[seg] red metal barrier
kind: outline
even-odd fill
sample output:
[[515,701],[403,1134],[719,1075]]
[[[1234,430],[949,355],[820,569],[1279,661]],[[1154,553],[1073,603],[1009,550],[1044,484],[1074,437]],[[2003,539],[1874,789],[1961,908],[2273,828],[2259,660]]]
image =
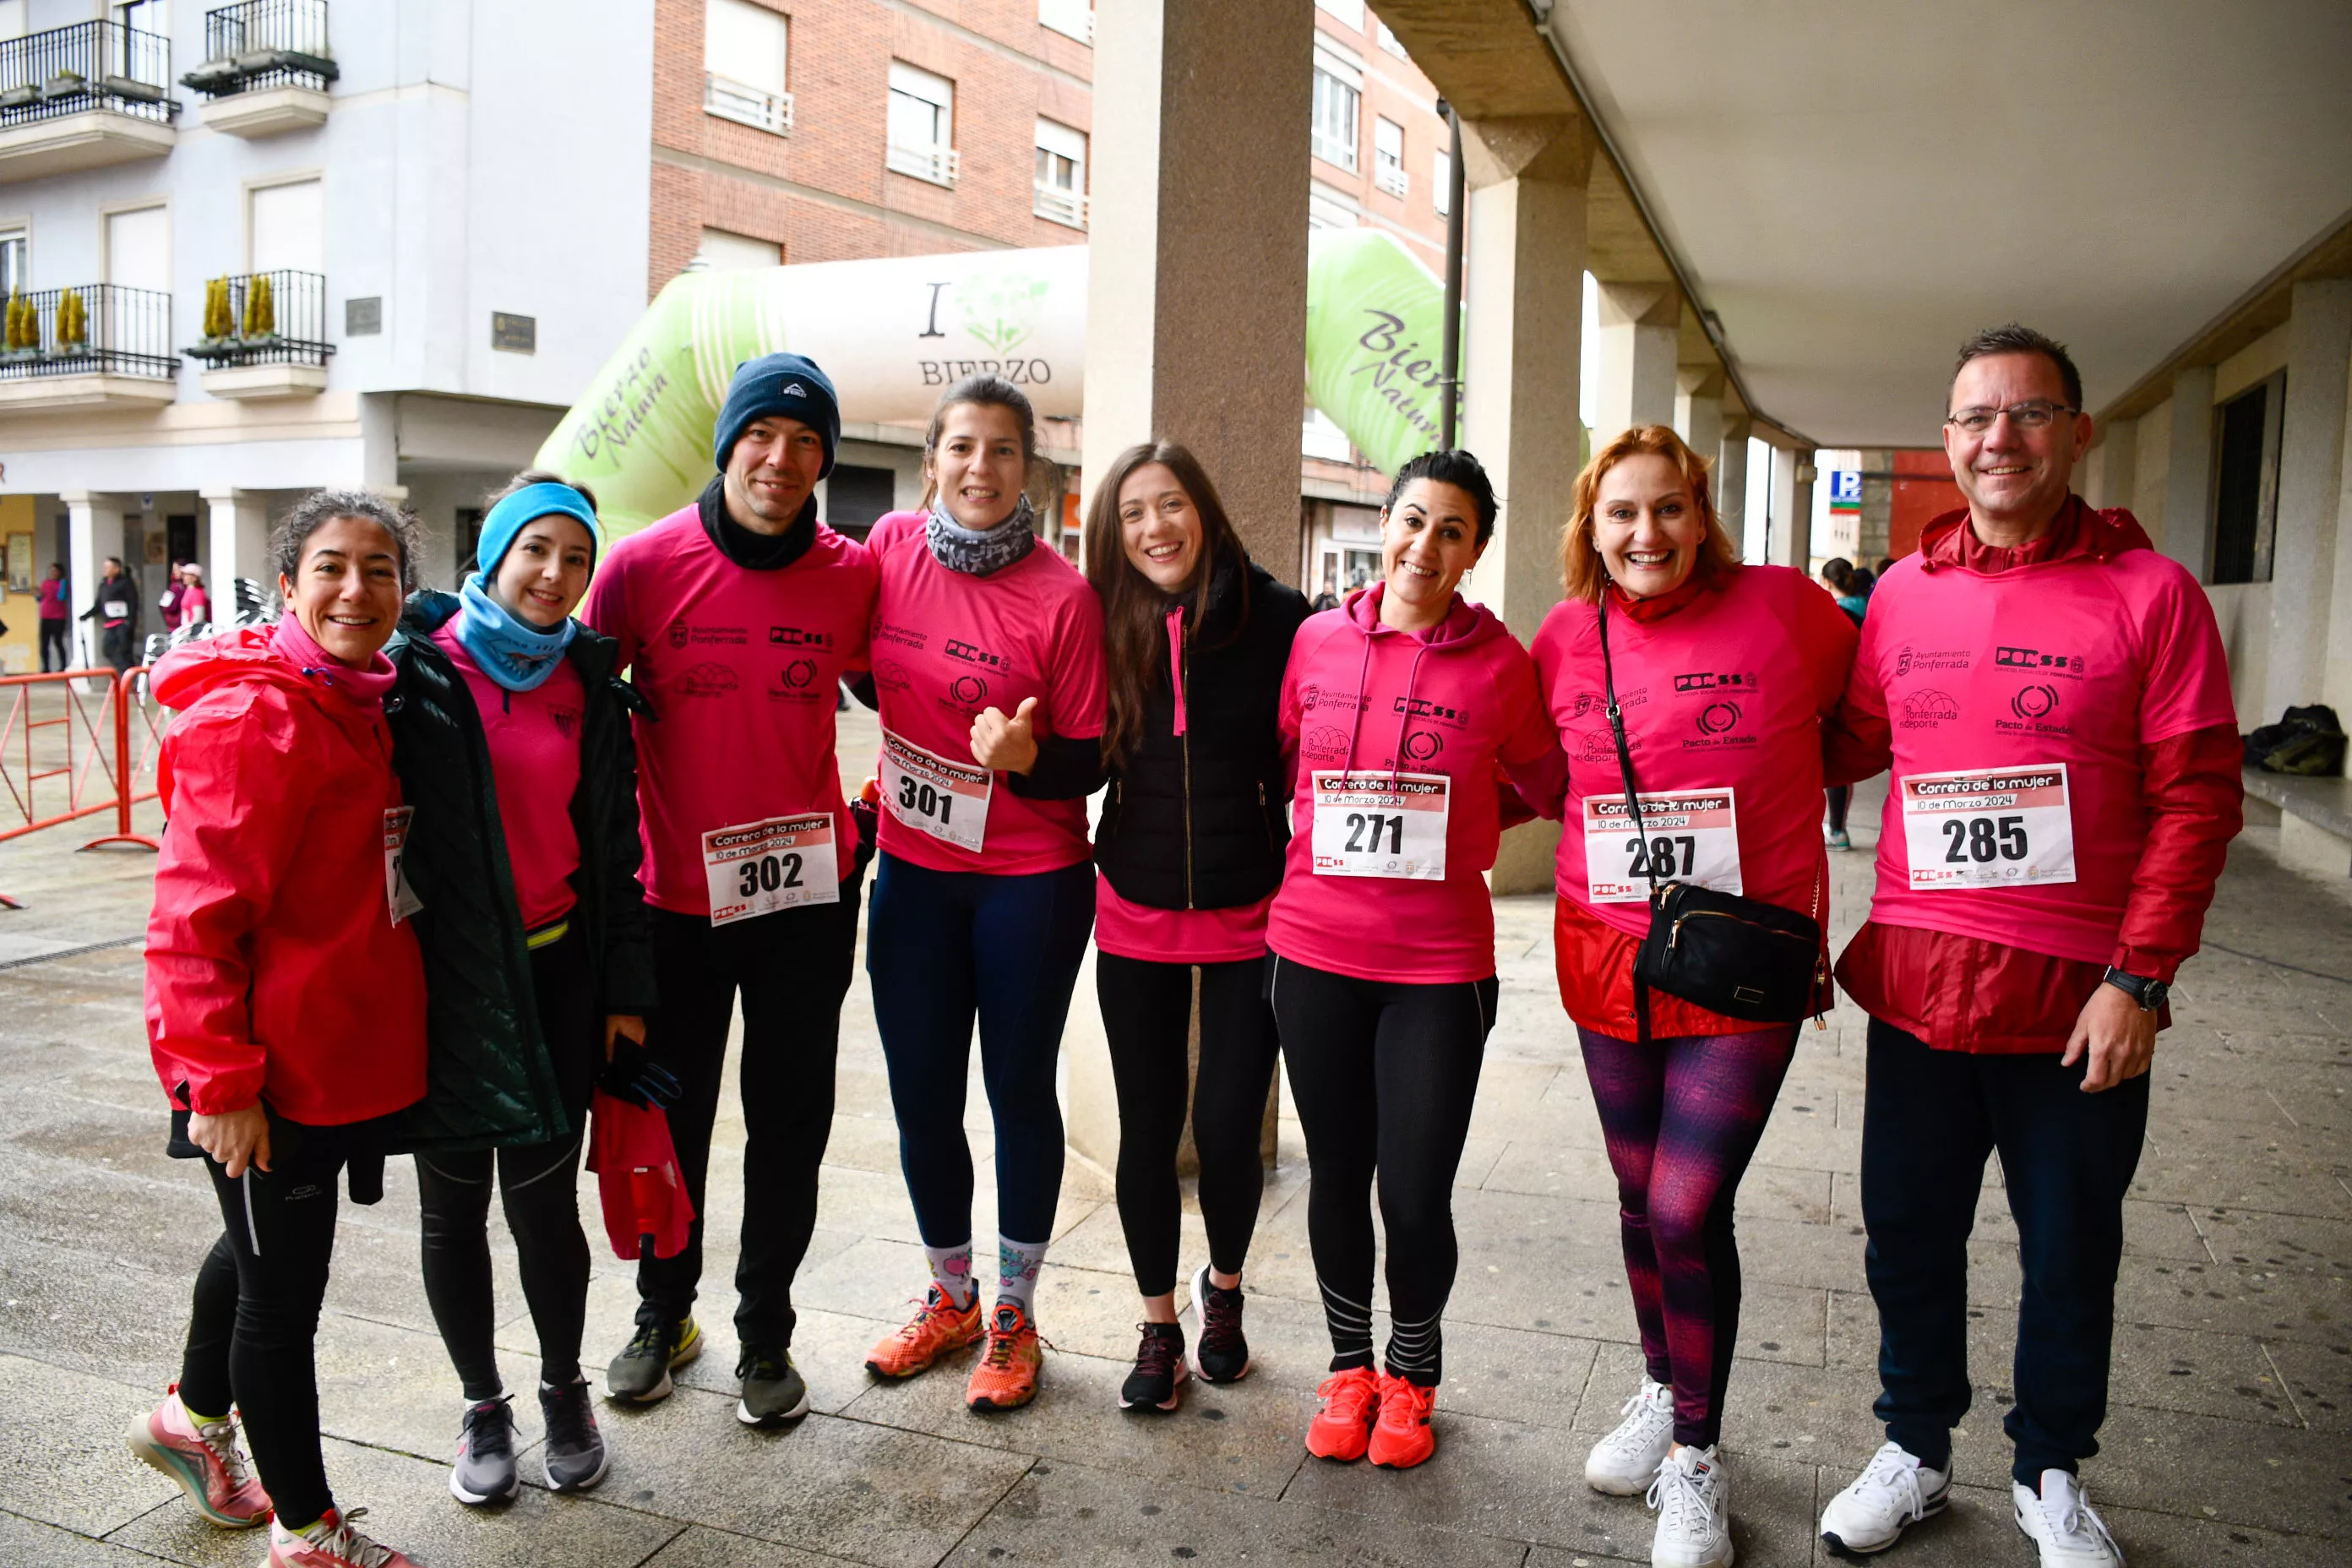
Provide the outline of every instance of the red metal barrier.
[[[128,842],[152,849],[161,847],[154,838],[131,832],[131,808],[156,795],[152,781],[155,752],[162,731],[142,695],[146,666],[119,675],[110,668],[88,668],[37,675],[0,676],[0,842],[110,810],[116,814],[116,831],[83,847]],[[61,701],[52,716],[43,716],[40,694],[52,688]],[[131,709],[139,709],[141,745],[134,749]],[[21,903],[0,892],[0,907],[21,908]],[[150,780],[146,790],[138,788],[142,774]]]

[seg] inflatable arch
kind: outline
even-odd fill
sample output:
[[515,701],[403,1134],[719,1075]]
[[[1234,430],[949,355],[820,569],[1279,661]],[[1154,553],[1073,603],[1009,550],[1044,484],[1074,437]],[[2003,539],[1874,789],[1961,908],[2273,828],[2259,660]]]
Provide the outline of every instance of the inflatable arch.
[[[1042,416],[1076,416],[1082,413],[1088,249],[1075,246],[788,266],[754,271],[688,271],[669,282],[539,451],[537,463],[590,484],[611,537],[629,534],[691,500],[712,475],[712,423],[736,365],[779,349],[808,354],[834,379],[848,422],[926,420],[943,388],[970,373],[994,372],[1024,387]],[[1438,279],[1386,232],[1362,228],[1318,230],[1309,237],[1306,393],[1377,466],[1391,470],[1438,440],[1443,291]]]

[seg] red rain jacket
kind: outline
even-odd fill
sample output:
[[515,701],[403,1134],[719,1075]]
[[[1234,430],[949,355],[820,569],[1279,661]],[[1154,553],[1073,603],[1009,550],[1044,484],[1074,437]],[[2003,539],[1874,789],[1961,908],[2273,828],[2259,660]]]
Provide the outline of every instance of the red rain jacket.
[[268,628],[249,628],[185,647],[163,659],[152,675],[157,700],[180,713],[163,741],[158,783],[167,816],[147,934],[146,1016],[154,1066],[174,1105],[209,1115],[243,1110],[264,1099],[278,1114],[299,1123],[337,1126],[386,1115],[420,1100],[425,1089],[425,995],[421,960],[412,927],[392,923],[385,887],[384,812],[401,803],[388,732],[378,704],[310,676],[272,651]]
[[617,1258],[640,1258],[641,1238],[651,1237],[656,1258],[674,1258],[687,1246],[695,1212],[679,1171],[665,1113],[657,1108],[641,1107],[598,1091],[593,1097],[587,1167],[598,1175],[600,1196],[609,1239]]
[[[1968,936],[1866,922],[1838,960],[1836,978],[1861,1008],[1938,1048],[1985,1054],[2062,1052],[2084,1005],[2101,984],[2105,966]],[[2202,921],[2242,816],[2242,745],[2232,723],[2178,735],[2141,748],[2142,786],[2149,825],[2110,963],[2126,973],[2169,982],[2199,945]],[[2128,511],[2094,511],[2076,501],[2045,537],[2010,552],[1977,542],[1964,510],[1938,516],[1922,531],[1921,551],[1927,560],[1988,573],[2038,559],[2153,547]],[[1864,714],[1848,702],[1824,731],[1826,762],[1832,782],[1859,781],[1890,766],[1893,731],[1885,716]]]

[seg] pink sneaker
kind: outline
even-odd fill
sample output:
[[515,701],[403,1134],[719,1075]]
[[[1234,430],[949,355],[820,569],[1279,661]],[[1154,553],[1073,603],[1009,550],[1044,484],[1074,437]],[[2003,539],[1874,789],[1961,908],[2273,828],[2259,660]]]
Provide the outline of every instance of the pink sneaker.
[[270,1518],[272,1502],[236,1445],[233,1418],[198,1426],[177,1394],[177,1384],[172,1385],[165,1401],[151,1414],[134,1418],[128,1437],[130,1448],[139,1458],[179,1485],[197,1510],[214,1525],[235,1529],[257,1527]]
[[270,1530],[270,1551],[264,1568],[424,1568],[421,1563],[369,1538],[355,1528],[356,1521],[366,1514],[365,1508],[344,1510],[332,1510],[306,1530],[297,1534],[273,1520]]

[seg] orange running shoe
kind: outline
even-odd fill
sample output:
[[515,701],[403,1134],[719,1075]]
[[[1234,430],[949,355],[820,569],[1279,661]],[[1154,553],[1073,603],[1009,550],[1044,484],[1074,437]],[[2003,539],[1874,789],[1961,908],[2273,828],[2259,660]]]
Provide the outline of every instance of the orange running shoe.
[[966,1395],[969,1406],[977,1411],[1008,1410],[1028,1404],[1036,1395],[1044,1344],[1035,1328],[1017,1301],[998,1301],[987,1331],[988,1347],[972,1371]]
[[1307,1449],[1315,1457],[1337,1462],[1352,1462],[1364,1457],[1379,1399],[1380,1383],[1370,1367],[1352,1367],[1333,1373],[1319,1385],[1318,1394],[1326,1402],[1323,1409],[1312,1419],[1306,1439]]
[[1370,1438],[1370,1458],[1375,1466],[1398,1468],[1415,1467],[1433,1456],[1435,1446],[1430,1417],[1436,1391],[1383,1373],[1379,1379],[1379,1413]]
[[866,1364],[870,1373],[888,1379],[903,1379],[925,1371],[943,1355],[978,1342],[983,1331],[977,1293],[969,1306],[958,1309],[935,1284],[929,1286],[912,1320],[870,1350]]

